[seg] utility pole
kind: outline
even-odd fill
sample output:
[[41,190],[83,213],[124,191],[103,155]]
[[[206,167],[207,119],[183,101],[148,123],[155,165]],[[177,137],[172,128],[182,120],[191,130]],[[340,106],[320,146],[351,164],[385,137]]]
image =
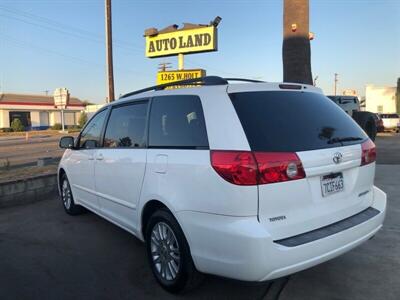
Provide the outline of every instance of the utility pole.
[[112,102],[115,100],[114,93],[114,86],[113,65],[112,42],[112,28],[111,5],[111,0],[105,0],[105,8],[106,42],[106,56],[107,72],[108,94],[108,102]]
[[334,73],[334,94],[336,97],[337,93],[337,89],[338,75],[337,73]]
[[164,72],[168,69],[171,68],[171,63],[168,62],[165,62],[157,64],[159,65],[158,69],[163,72]]

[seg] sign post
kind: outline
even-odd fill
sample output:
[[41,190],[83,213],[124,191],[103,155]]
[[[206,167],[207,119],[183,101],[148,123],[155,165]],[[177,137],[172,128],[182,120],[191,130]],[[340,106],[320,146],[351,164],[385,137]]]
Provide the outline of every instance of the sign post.
[[178,53],[178,70],[184,70],[184,56],[181,52],[179,55]]
[[60,108],[61,112],[61,118],[62,128],[62,132],[65,132],[64,112],[64,109],[67,107],[69,99],[69,91],[65,88],[58,88],[54,91],[53,96],[54,100],[54,104],[56,108]]

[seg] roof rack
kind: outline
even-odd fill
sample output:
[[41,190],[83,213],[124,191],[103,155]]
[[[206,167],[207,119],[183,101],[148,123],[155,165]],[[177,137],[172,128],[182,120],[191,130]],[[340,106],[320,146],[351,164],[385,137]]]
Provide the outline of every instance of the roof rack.
[[229,81],[237,81],[248,82],[259,83],[265,81],[254,80],[250,79],[232,78],[224,78],[217,76],[206,76],[202,77],[177,81],[159,85],[157,85],[142,89],[135,91],[123,95],[118,99],[120,99],[150,91],[162,90],[168,87],[179,85],[188,85],[192,84],[208,86],[217,85],[227,85]]
[[241,78],[223,78],[227,81],[239,81],[244,82],[259,83],[265,83],[265,81],[251,79]]

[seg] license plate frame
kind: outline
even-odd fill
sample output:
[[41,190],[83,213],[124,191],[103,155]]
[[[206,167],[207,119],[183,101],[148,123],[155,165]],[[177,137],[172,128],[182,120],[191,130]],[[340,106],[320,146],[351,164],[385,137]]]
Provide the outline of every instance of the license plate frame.
[[341,172],[336,172],[338,173],[333,173],[321,176],[320,180],[321,188],[321,192],[323,197],[327,197],[333,194],[335,194],[344,191],[344,180],[343,173]]

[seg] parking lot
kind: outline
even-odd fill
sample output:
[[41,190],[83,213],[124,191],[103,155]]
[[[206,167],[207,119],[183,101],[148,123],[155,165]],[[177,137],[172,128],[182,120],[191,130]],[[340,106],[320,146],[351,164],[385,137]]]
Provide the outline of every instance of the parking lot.
[[[0,210],[0,299],[168,299],[183,298],[170,295],[162,290],[153,278],[147,263],[143,244],[130,234],[91,213],[73,217],[67,216],[57,198],[28,205]],[[388,212],[383,229],[371,240],[347,254],[315,267],[273,282],[258,284],[244,283],[208,276],[199,288],[184,296],[189,299],[364,299],[400,299],[400,224],[400,135],[384,135],[377,138],[378,160],[376,179],[376,185],[388,193]]]

